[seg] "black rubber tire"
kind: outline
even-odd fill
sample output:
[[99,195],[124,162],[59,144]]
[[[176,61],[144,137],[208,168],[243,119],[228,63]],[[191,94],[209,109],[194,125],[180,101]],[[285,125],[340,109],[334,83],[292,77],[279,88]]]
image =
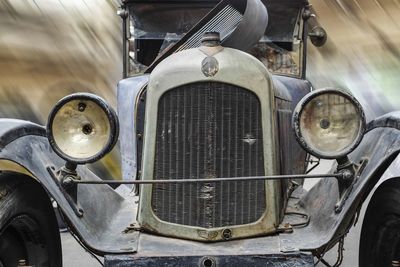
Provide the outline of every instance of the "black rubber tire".
[[25,260],[26,265],[50,267],[62,267],[62,254],[60,236],[58,229],[57,222],[49,197],[39,183],[23,175],[19,175],[7,173],[0,173],[0,267],[13,267],[18,265],[18,260]]
[[359,260],[359,266],[366,267],[392,267],[392,261],[400,261],[400,180],[395,179],[381,185],[374,194],[368,206],[363,222],[360,241]]

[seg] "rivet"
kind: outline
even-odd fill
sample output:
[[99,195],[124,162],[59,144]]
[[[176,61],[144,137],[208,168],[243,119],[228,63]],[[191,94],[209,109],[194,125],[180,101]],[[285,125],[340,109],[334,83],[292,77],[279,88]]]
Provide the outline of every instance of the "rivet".
[[229,229],[224,229],[222,233],[222,237],[226,240],[227,240],[231,239],[232,235],[232,231]]
[[85,111],[86,108],[86,104],[82,102],[81,101],[78,105],[78,110],[81,112]]

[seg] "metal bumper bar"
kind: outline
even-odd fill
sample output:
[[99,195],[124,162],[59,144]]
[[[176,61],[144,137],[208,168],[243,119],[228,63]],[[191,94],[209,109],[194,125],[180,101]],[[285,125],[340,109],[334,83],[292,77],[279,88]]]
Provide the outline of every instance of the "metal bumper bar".
[[258,267],[280,267],[284,266],[297,267],[315,267],[313,256],[309,253],[300,253],[262,255],[231,255],[209,256],[162,256],[164,257],[151,256],[119,255],[105,256],[105,267],[134,267],[157,267],[161,266],[188,267],[223,267],[227,266],[232,267],[241,267],[245,266]]
[[286,175],[258,176],[244,177],[215,178],[191,179],[186,179],[152,180],[79,180],[75,179],[68,182],[78,184],[167,184],[196,183],[200,183],[207,182],[207,183],[243,181],[269,180],[276,180],[299,179],[322,178],[334,178],[339,179],[343,178],[344,174],[342,173],[336,173],[332,174],[308,174]]

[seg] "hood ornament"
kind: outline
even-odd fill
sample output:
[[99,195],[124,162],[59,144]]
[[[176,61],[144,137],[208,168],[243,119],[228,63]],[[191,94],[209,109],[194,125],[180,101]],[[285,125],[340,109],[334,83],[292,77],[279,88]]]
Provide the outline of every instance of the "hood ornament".
[[206,77],[212,77],[216,75],[219,70],[219,64],[217,60],[213,57],[212,56],[208,56],[202,60],[201,69],[203,73]]
[[206,77],[212,77],[216,75],[219,69],[219,65],[218,61],[212,56],[222,50],[219,32],[206,32],[203,36],[201,41],[203,46],[199,49],[208,56],[202,60],[201,69],[203,73]]

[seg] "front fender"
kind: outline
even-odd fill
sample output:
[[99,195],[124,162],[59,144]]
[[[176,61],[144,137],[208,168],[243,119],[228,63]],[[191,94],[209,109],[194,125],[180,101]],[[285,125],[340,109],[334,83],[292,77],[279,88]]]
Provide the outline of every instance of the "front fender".
[[[128,225],[135,222],[134,205],[120,196],[108,186],[100,185],[93,186],[85,185],[79,186],[78,190],[79,202],[84,211],[83,217],[77,217],[46,168],[52,166],[59,168],[65,163],[52,150],[45,136],[44,127],[21,121],[0,120],[0,159],[16,162],[30,172],[32,176],[39,180],[46,189],[59,204],[70,226],[81,239],[87,247],[101,255],[109,253],[128,253],[137,251],[138,232],[123,233]],[[350,160],[357,163],[363,159],[368,159],[368,163],[360,174],[341,212],[335,213],[335,205],[338,200],[337,180],[324,179],[301,198],[299,202],[308,212],[310,219],[309,225],[305,227],[296,229],[292,233],[279,235],[281,247],[288,247],[301,250],[314,251],[334,244],[340,236],[346,232],[360,206],[371,191],[380,181],[400,176],[399,170],[400,160],[400,112],[388,114],[369,123],[368,130],[358,148],[349,155]],[[79,167],[78,171],[82,178],[91,180],[100,179],[84,167]],[[268,240],[273,237],[263,237]]]
[[[380,117],[368,123],[366,131],[366,137],[351,158],[354,161],[364,158],[368,158],[368,168],[365,169],[361,175],[369,177],[365,181],[359,196],[361,201],[365,201],[370,193],[375,191],[375,189],[388,180],[395,178],[400,177],[400,112],[391,112]],[[369,170],[369,175],[366,175]]]
[[310,217],[310,222],[308,226],[303,228],[297,229],[291,234],[281,234],[282,245],[288,246],[302,250],[322,251],[334,245],[342,235],[346,234],[357,212],[374,187],[381,182],[391,178],[400,176],[400,158],[399,154],[400,148],[400,112],[393,112],[385,115],[374,120],[369,123],[364,137],[357,149],[349,155],[349,159],[354,163],[358,163],[363,160],[367,160],[367,163],[361,173],[359,173],[356,181],[341,211],[335,213],[335,206],[339,199],[338,184],[336,180],[332,179],[323,179],[308,192],[301,197],[299,204],[307,210]]
[[[94,186],[78,185],[78,201],[84,212],[82,217],[78,217],[70,206],[57,181],[50,175],[48,168],[52,167],[56,170],[63,166],[65,162],[54,153],[46,137],[45,128],[34,123],[18,120],[0,119],[0,160],[3,164],[3,170],[11,167],[14,171],[27,173],[33,178],[38,180],[45,189],[58,204],[63,213],[70,228],[80,239],[87,248],[100,255],[116,253],[127,253],[134,252],[137,247],[137,232],[131,233],[125,233],[126,228],[135,221],[135,212],[133,203],[125,199],[107,185],[98,185]],[[96,180],[100,179],[84,166],[79,166],[77,170],[82,179]]]

